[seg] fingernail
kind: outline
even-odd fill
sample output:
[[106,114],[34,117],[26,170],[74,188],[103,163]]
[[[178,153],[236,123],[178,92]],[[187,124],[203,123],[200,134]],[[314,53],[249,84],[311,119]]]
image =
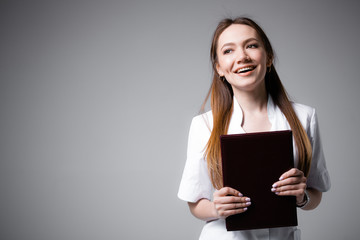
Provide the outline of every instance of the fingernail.
[[246,198],[245,200],[246,202],[250,202],[252,200],[250,198]]
[[242,209],[245,211],[247,211],[247,208]]
[[279,180],[283,180],[285,178],[281,177],[280,176]]
[[277,184],[273,184],[272,186],[273,188],[277,187]]
[[271,191],[274,192],[276,191],[276,188],[272,188]]
[[280,194],[278,193],[280,192],[275,192],[276,195]]
[[239,192],[238,196],[241,197],[244,195],[240,193]]
[[251,202],[246,202],[246,206],[250,206],[251,204]]

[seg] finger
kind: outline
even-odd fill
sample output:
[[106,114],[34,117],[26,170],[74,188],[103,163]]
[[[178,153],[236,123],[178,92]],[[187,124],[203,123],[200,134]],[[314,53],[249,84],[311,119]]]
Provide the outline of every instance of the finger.
[[214,195],[216,194],[218,196],[227,196],[229,195],[242,197],[243,195],[238,191],[237,190],[230,187],[224,187],[222,188],[216,192],[215,191]]
[[247,210],[247,207],[251,205],[251,199],[247,197],[246,197],[224,196],[226,197],[221,197],[214,199],[214,201],[215,207],[219,217],[224,218],[228,216],[241,213]]
[[283,192],[291,190],[296,190],[305,191],[306,187],[306,184],[305,183],[301,183],[299,184],[289,185],[285,185],[280,187],[272,188],[271,191],[276,193]]
[[227,196],[223,196],[221,197],[217,197],[213,199],[214,203],[219,204],[227,204],[240,203],[244,203],[251,202],[251,199],[247,197],[243,197]]
[[235,202],[225,203],[221,203],[214,201],[217,212],[231,211],[234,210],[246,208],[251,205],[250,199],[247,200],[249,201],[243,202]]
[[278,192],[276,192],[274,193],[280,196],[302,196],[304,193],[304,191],[299,189],[295,190],[289,190]]
[[240,208],[238,209],[230,210],[218,211],[218,214],[220,218],[225,218],[229,216],[242,213],[248,210],[246,209],[248,208]]
[[279,180],[282,180],[290,177],[299,176],[304,176],[304,173],[300,170],[296,168],[293,168],[288,171],[284,173],[280,176]]
[[[230,214],[235,214],[234,212],[235,210],[238,214],[239,213],[243,211],[246,211],[247,209],[251,204],[251,202],[249,201],[247,202],[237,203],[219,204],[215,203],[215,207],[217,212],[218,212],[218,215],[225,216],[225,215],[227,216]],[[224,214],[221,214],[222,213]]]
[[251,202],[247,202],[243,203],[238,203],[222,204],[218,205],[217,208],[219,210],[234,210],[238,209],[245,208],[249,207],[251,204]]
[[306,183],[307,179],[306,177],[302,176],[303,177],[300,176],[296,177],[291,177],[277,182],[272,185],[273,188],[276,188],[281,186],[290,185],[294,185],[304,183]]
[[307,180],[302,171],[298,170],[300,169],[293,168],[286,172],[280,177],[280,181],[275,182],[272,187],[276,187],[291,184],[295,184],[303,182],[306,182]]

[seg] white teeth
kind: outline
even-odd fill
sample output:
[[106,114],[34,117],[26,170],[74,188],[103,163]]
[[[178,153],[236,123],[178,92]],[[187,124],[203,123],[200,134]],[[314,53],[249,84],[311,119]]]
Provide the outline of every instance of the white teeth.
[[240,69],[236,72],[239,73],[240,73],[244,71],[252,70],[254,67],[245,67]]

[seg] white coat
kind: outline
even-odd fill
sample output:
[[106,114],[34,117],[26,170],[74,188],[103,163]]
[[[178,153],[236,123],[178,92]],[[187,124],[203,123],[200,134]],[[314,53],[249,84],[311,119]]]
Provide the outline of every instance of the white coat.
[[[212,114],[211,111],[194,117],[191,124],[188,141],[187,158],[177,197],[188,202],[196,202],[203,198],[211,200],[215,190],[213,187],[208,173],[206,161],[204,158],[204,150],[210,135],[213,124]],[[321,142],[315,109],[301,104],[293,103],[292,105],[310,140],[312,147],[313,153],[310,172],[307,181],[307,187],[316,189],[322,192],[329,190],[330,186],[330,180],[326,165]],[[202,240],[245,240],[252,239],[250,240],[300,239],[300,230],[296,227],[288,227],[252,230],[240,231],[227,231],[225,225],[225,220],[220,219],[215,221],[207,222],[204,226],[199,239]],[[269,120],[272,126],[270,131],[286,130],[290,130],[290,126],[281,110],[274,104],[270,96],[268,98],[267,111]],[[243,111],[234,96],[233,109],[233,113],[229,125],[228,134],[234,134],[245,133],[241,126],[243,119]],[[294,166],[297,166],[298,160],[297,151],[294,143]]]

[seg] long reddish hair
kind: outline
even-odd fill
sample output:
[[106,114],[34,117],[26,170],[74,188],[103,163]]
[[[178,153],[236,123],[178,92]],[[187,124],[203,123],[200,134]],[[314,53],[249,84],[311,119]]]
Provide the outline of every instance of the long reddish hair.
[[306,133],[294,110],[286,92],[282,84],[273,64],[274,54],[272,47],[269,40],[263,30],[251,19],[243,17],[232,19],[224,19],[218,25],[213,36],[210,54],[213,70],[213,80],[209,91],[202,106],[201,110],[204,111],[206,103],[210,97],[210,102],[213,118],[213,128],[209,139],[205,149],[205,156],[207,163],[208,169],[213,186],[217,189],[223,188],[220,142],[220,135],[227,134],[228,129],[232,113],[233,103],[233,91],[231,86],[227,81],[223,81],[216,70],[216,65],[218,62],[217,50],[218,44],[218,40],[222,32],[232,24],[241,24],[250,26],[256,31],[264,46],[268,60],[271,64],[265,76],[265,84],[267,93],[271,96],[275,105],[277,105],[285,116],[292,130],[298,152],[299,160],[298,168],[304,172],[305,176],[309,174],[312,155],[312,150],[310,142]]

